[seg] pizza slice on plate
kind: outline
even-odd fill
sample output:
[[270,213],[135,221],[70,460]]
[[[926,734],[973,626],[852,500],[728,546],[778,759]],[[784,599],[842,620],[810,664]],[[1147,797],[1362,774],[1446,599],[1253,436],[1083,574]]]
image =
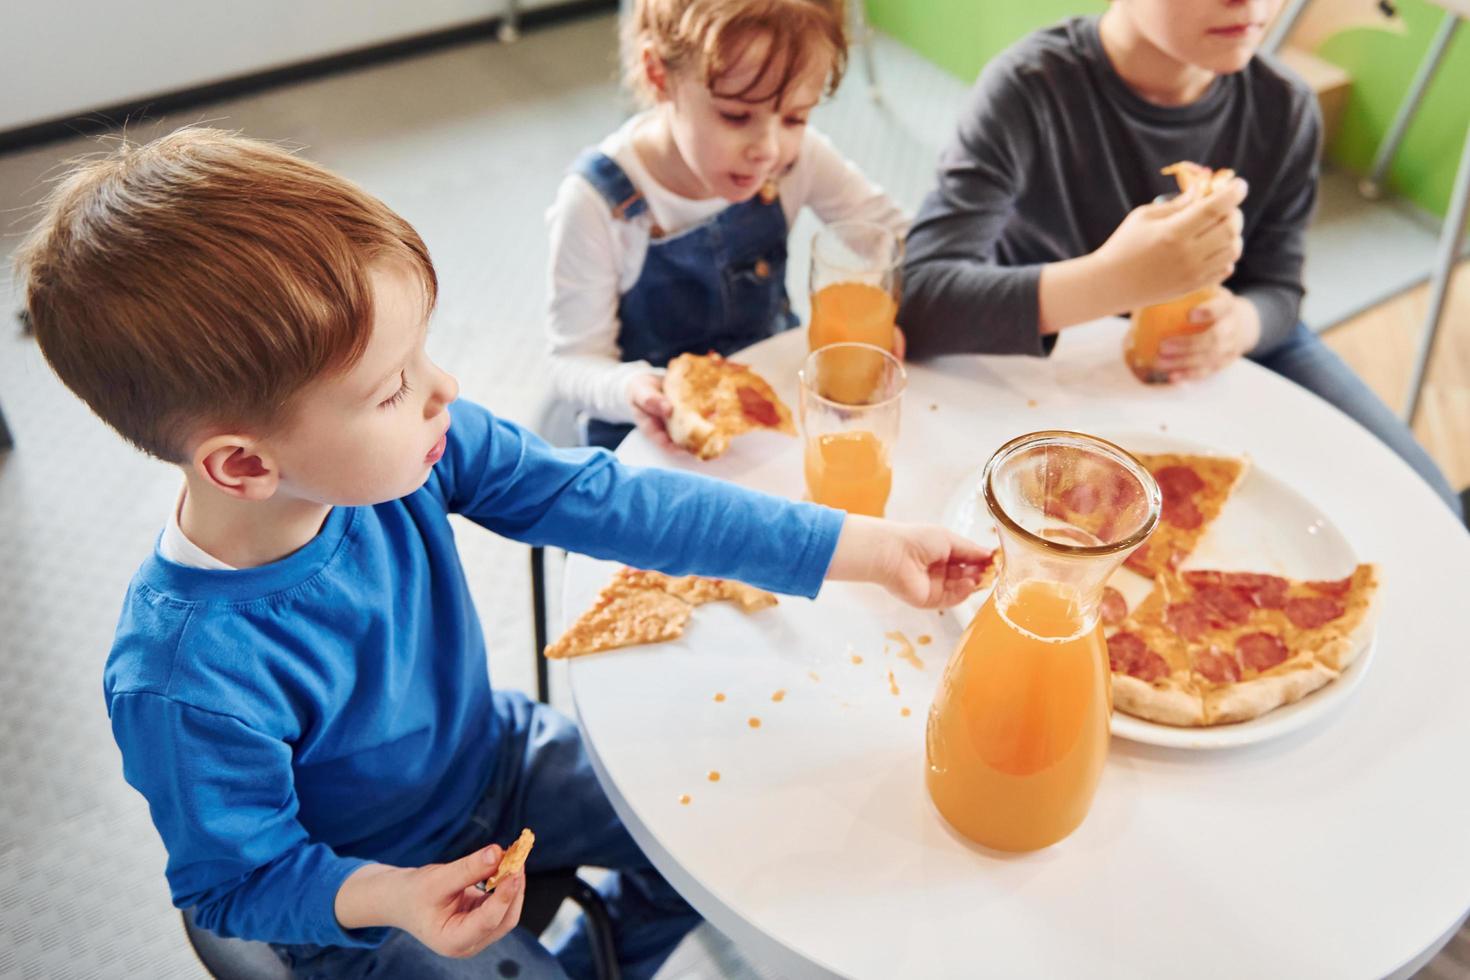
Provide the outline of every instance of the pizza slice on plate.
[[1377,566],[1362,563],[1346,578],[1332,581],[1302,581],[1255,573],[1197,570],[1161,573],[1154,589],[1128,616],[1105,627],[1116,708],[1144,719],[1177,726],[1207,726],[1248,720],[1300,699],[1337,678],[1361,652],[1371,635],[1379,585]]
[[1151,579],[1162,571],[1176,569],[1198,544],[1248,470],[1248,460],[1234,457],[1176,454],[1135,454],[1136,458],[1151,472],[1160,488],[1162,499],[1162,512],[1155,532],[1128,556],[1124,566]]

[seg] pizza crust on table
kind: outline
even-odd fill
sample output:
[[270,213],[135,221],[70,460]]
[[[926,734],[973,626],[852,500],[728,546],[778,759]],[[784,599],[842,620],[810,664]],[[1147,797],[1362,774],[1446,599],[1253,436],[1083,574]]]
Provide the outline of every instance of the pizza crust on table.
[[736,581],[689,576],[677,577],[624,567],[601,592],[591,608],[569,627],[563,635],[546,648],[545,656],[550,659],[563,659],[622,647],[673,640],[682,635],[695,606],[714,601],[731,601],[746,613],[776,605],[778,599],[772,594]]
[[1271,575],[1201,570],[1161,573],[1152,592],[1128,616],[1105,627],[1116,708],[1141,718],[1174,726],[1207,726],[1248,720],[1299,700],[1338,677],[1361,652],[1372,630],[1379,584],[1377,566],[1361,563],[1349,577],[1333,581],[1297,581]]
[[729,361],[714,352],[707,355],[682,354],[669,362],[662,389],[673,408],[666,425],[671,439],[700,459],[713,459],[726,451],[733,437],[755,429],[766,428],[794,436],[796,431],[790,410],[763,378],[747,366]]

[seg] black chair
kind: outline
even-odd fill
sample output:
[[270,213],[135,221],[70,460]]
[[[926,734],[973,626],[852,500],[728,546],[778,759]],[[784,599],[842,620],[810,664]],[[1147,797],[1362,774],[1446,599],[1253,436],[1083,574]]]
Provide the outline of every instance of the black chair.
[[[594,966],[598,980],[620,980],[611,921],[602,896],[573,870],[558,870],[529,875],[519,926],[538,936],[546,930],[564,901],[570,899],[580,907],[586,919]],[[267,943],[221,937],[197,925],[190,910],[183,910],[182,919],[187,938],[206,971],[217,980],[291,980],[293,974]],[[510,964],[502,964],[502,975],[512,975],[503,969]]]
[[[536,695],[540,702],[549,703],[548,663],[544,652],[548,642],[547,625],[546,553],[543,546],[532,546],[530,550],[530,569],[532,601],[534,655],[536,667]],[[553,446],[569,447],[580,444],[576,414],[566,403],[548,395],[542,401],[534,415],[533,431]]]

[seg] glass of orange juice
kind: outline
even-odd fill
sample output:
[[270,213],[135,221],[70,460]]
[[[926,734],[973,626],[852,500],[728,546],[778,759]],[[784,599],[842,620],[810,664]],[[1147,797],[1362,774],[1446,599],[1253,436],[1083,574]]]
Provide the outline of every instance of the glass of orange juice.
[[1006,851],[1029,851],[1049,846],[1070,834],[1086,817],[1100,778],[1109,742],[1111,675],[1098,613],[1104,582],[1124,558],[1152,532],[1160,514],[1161,494],[1149,471],[1124,450],[1102,440],[1075,432],[1049,431],[1024,435],[1003,445],[988,462],[982,478],[984,499],[996,522],[1003,554],[997,585],[970,624],[948,664],[929,714],[926,733],[927,787],[938,810],[957,831],[980,844]]
[[1210,328],[1210,324],[1197,324],[1189,321],[1188,316],[1192,309],[1213,297],[1220,287],[1209,286],[1159,304],[1144,307],[1132,313],[1130,328],[1124,340],[1124,357],[1129,367],[1140,380],[1150,384],[1165,383],[1169,378],[1156,367],[1160,346],[1164,340],[1171,337],[1201,333]]
[[901,363],[888,351],[870,344],[837,343],[810,352],[799,374],[799,411],[804,441],[804,472],[809,496],[813,501],[858,514],[882,517],[892,485],[891,452],[898,434],[901,399],[907,376]]
[[810,268],[811,314],[808,345],[812,351],[832,343],[851,342],[870,344],[886,350],[893,350],[902,257],[902,239],[883,225],[860,221],[840,221],[827,225],[813,237]]

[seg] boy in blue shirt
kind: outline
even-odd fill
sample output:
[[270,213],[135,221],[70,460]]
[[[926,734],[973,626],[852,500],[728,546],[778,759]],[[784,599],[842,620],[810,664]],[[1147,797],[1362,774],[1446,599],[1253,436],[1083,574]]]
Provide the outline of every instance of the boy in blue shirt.
[[606,889],[625,976],[649,977],[698,917],[654,871],[618,822],[592,774],[573,724],[544,706],[489,687],[484,645],[447,518],[453,512],[521,542],[556,545],[661,571],[737,578],[777,591],[814,596],[825,577],[877,582],[919,606],[951,604],[973,590],[986,553],[938,528],[897,525],[751,493],[708,478],[624,467],[604,451],[555,452],[525,431],[457,398],[457,382],[428,359],[423,343],[438,284],[423,241],[401,218],[353,185],[267,144],[196,128],[83,165],[58,186],[20,257],[36,336],[57,375],[105,421],[144,451],[181,467],[185,484],[163,536],[130,585],[105,673],[105,693],[127,780],[145,796],[169,854],[167,874],[175,903],[218,934],[270,941],[299,975],[472,976],[510,949],[539,976],[587,975],[591,956],[580,930],[552,957],[516,926],[525,885],[517,873],[487,896],[472,887],[497,869],[500,847],[526,825],[539,835],[528,867],[613,867]]

